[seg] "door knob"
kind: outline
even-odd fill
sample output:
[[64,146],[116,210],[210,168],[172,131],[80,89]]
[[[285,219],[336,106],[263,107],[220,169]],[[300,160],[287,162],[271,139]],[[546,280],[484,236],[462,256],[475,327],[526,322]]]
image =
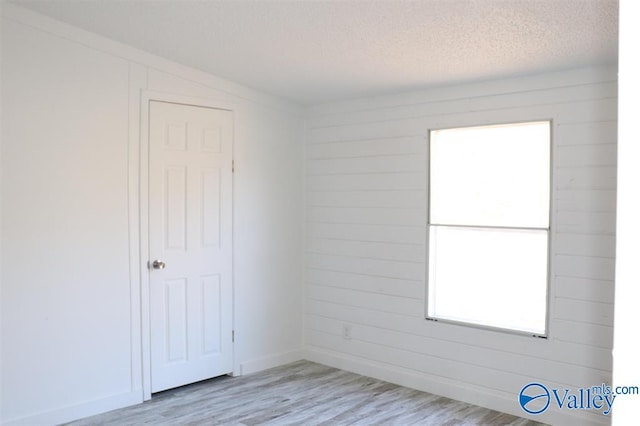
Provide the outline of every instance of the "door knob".
[[154,260],[151,265],[153,268],[154,269],[164,269],[166,265],[165,264],[164,262],[158,260]]

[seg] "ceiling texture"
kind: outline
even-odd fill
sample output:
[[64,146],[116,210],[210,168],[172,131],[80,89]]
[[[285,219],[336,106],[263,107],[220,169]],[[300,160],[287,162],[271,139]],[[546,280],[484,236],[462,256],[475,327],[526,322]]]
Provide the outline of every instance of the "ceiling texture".
[[186,65],[304,105],[359,97],[394,93],[443,85],[533,74],[589,66],[616,66],[618,50],[618,0],[226,0],[13,0],[16,4],[59,20]]

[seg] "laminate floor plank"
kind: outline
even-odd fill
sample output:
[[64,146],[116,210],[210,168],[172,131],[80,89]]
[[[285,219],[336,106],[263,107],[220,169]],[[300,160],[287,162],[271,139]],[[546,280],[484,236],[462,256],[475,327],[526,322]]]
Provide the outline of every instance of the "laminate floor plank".
[[540,426],[540,423],[378,380],[307,361],[301,361],[257,373],[234,378],[225,376],[158,393],[148,402],[69,423],[74,426],[113,425],[188,425],[263,426],[368,426],[375,425],[394,426]]

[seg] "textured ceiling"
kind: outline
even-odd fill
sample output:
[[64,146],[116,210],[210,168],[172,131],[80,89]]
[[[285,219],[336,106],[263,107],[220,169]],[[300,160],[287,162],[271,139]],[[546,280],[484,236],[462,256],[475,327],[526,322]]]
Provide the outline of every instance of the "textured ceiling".
[[201,1],[83,0],[16,0],[15,3],[65,22],[227,79],[304,104],[403,91],[438,85],[528,74],[594,65],[615,64],[617,60],[618,32],[618,0],[325,0]]

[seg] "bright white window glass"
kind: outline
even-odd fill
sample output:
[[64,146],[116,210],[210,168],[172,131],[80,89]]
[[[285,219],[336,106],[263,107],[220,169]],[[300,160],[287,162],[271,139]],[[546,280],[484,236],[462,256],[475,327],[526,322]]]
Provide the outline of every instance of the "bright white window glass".
[[545,335],[546,314],[547,250],[547,232],[536,230],[483,229],[434,226],[430,228],[429,245],[429,316],[436,318],[520,331],[540,335]]
[[431,131],[430,138],[429,227],[428,317],[541,335],[546,335],[550,182],[550,122],[536,122]]
[[430,224],[548,228],[549,223],[550,139],[550,122],[534,122],[520,124],[451,129],[432,131],[430,139]]

